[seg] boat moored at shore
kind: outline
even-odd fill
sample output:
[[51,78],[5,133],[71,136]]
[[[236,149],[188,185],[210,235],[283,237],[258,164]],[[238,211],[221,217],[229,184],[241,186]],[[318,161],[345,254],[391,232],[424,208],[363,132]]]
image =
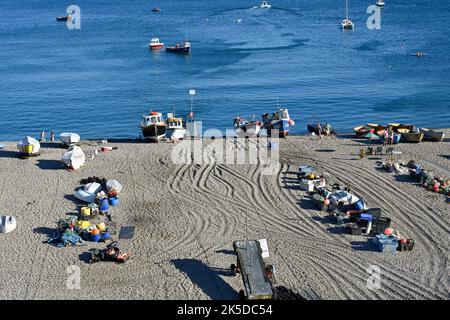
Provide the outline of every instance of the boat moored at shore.
[[167,128],[166,137],[167,139],[176,141],[179,140],[184,140],[186,137],[187,132],[183,124],[183,119],[178,117],[175,117],[173,113],[169,113],[167,117]]
[[247,137],[249,138],[254,137],[258,137],[260,133],[263,126],[263,122],[253,120],[249,121],[244,118],[240,117],[236,117],[234,120],[234,126],[235,132],[238,137]]
[[424,128],[419,128],[419,132],[423,133],[424,135],[423,140],[432,141],[436,141],[438,142],[443,140],[445,136],[445,133],[441,131],[435,131],[430,129]]
[[285,137],[288,135],[291,128],[295,123],[290,117],[288,110],[289,109],[283,108],[278,111],[270,115],[266,113],[262,115],[263,128],[267,130],[269,136],[271,136],[272,130],[278,130],[279,134],[279,137]]

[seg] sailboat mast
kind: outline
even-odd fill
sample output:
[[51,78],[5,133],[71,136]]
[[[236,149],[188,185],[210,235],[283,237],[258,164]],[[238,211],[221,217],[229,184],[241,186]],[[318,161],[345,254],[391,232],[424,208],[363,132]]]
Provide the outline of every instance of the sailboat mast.
[[348,21],[348,0],[346,0],[346,18]]

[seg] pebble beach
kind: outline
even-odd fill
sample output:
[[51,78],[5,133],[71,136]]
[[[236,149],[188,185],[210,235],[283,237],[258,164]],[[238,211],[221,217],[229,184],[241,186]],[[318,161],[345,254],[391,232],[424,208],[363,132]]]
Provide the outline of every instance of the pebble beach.
[[[277,285],[283,286],[309,300],[326,299],[346,300],[351,299],[425,299],[440,300],[449,298],[450,203],[447,196],[431,192],[416,183],[407,175],[399,175],[378,170],[375,161],[386,161],[386,155],[374,155],[359,159],[359,148],[367,148],[367,141],[352,135],[322,138],[308,136],[289,136],[279,141],[279,168],[271,175],[264,174],[261,164],[223,164],[212,161],[200,164],[173,164],[172,157],[173,143],[145,143],[137,141],[110,141],[107,146],[118,147],[111,152],[98,154],[77,171],[67,171],[60,159],[65,150],[57,143],[43,143],[40,156],[20,159],[14,142],[2,142],[6,146],[0,152],[0,214],[16,216],[18,227],[14,232],[0,235],[0,299],[214,299],[235,299],[242,288],[242,278],[230,276],[229,265],[236,262],[232,242],[246,238],[267,239],[270,253],[268,261],[276,267]],[[103,248],[104,244],[87,242],[82,246],[58,248],[45,243],[54,231],[58,220],[79,210],[80,203],[72,196],[81,179],[93,176],[116,179],[124,185],[120,197],[120,205],[111,209],[112,220],[118,227],[135,226],[134,238],[119,241],[121,248],[130,253],[130,259],[124,264],[105,262],[93,264],[86,263],[86,252],[91,248]],[[383,213],[391,218],[393,227],[406,237],[414,239],[416,244],[413,251],[390,255],[370,250],[365,237],[349,235],[330,221],[328,214],[315,208],[308,193],[299,189],[297,174],[299,165],[311,165],[324,174],[327,180],[351,186],[352,192],[365,200],[369,207],[381,208]],[[415,160],[439,175],[450,177],[450,140],[440,142],[404,143],[394,146],[402,152],[397,161]],[[367,288],[369,266],[378,266],[381,270],[381,287],[373,291]],[[80,289],[68,289],[69,266],[78,266],[81,273]],[[82,141],[81,146],[88,154],[103,144],[96,141]],[[237,145],[238,152],[245,152],[245,147]]]

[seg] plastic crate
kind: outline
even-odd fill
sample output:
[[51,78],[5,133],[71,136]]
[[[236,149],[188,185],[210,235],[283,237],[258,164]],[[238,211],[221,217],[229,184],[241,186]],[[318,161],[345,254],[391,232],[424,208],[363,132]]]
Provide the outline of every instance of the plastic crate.
[[372,240],[372,242],[376,250],[380,252],[387,253],[395,254],[397,250],[398,245],[398,241],[395,237],[391,236],[381,235],[376,235]]

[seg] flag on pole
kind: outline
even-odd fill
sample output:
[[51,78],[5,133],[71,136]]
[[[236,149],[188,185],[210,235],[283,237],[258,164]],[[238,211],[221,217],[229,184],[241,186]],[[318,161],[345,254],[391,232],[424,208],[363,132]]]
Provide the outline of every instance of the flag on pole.
[[196,91],[192,89],[190,90],[189,91],[190,96],[191,95],[195,95],[196,93]]

